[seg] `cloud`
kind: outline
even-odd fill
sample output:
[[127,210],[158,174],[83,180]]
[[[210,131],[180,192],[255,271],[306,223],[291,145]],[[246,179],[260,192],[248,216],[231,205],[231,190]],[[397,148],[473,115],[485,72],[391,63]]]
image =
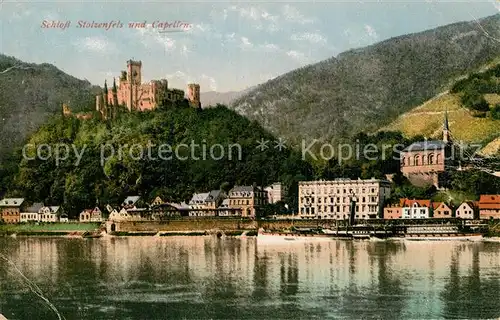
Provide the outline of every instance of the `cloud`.
[[172,51],[176,48],[176,44],[174,40],[159,32],[158,28],[153,28],[151,24],[147,24],[145,28],[138,28],[136,29],[140,38],[142,43],[146,48],[151,49],[152,47],[160,45],[167,51]]
[[197,35],[201,34],[205,34],[212,31],[212,27],[210,25],[203,23],[199,23],[201,24],[196,24],[192,26],[192,27],[185,31],[188,34],[193,34]]
[[275,51],[279,51],[280,49],[280,47],[278,45],[270,43],[265,44],[260,46],[264,51],[272,52]]
[[166,78],[169,82],[169,87],[172,81],[174,88],[176,83],[184,88],[187,84],[192,83],[196,83],[200,84],[201,91],[207,91],[206,88],[210,88],[211,91],[217,91],[217,83],[214,77],[212,77],[203,73],[199,76],[195,76],[187,74],[182,71],[178,71],[166,75]]
[[241,37],[241,42],[240,47],[243,49],[252,48],[253,46],[253,45],[249,40],[247,37]]
[[227,17],[227,12],[236,12],[239,18],[250,20],[253,27],[258,30],[266,30],[272,32],[279,30],[278,22],[280,18],[278,15],[274,15],[262,9],[255,7],[244,7],[232,6],[225,10],[224,11],[224,21]]
[[291,36],[291,40],[296,41],[307,41],[311,43],[321,43],[326,44],[327,40],[324,36],[319,33],[304,32],[306,33],[294,34]]
[[295,50],[291,50],[287,52],[286,51],[286,55],[293,59],[293,60],[297,61],[301,63],[306,63],[308,62],[308,58],[306,57],[304,53]]
[[375,29],[371,26],[369,25],[365,25],[364,27],[366,32],[370,38],[374,39],[378,39],[378,36]]
[[[209,82],[209,86],[211,91],[217,91],[217,84],[215,78],[208,76],[204,74],[202,74],[201,77],[201,79],[207,80]],[[201,88],[201,85],[200,86]]]
[[77,48],[78,50],[83,51],[88,51],[103,54],[115,52],[116,48],[114,44],[105,38],[101,36],[95,36],[91,37],[87,37],[78,39],[73,43]]
[[301,14],[299,10],[289,5],[285,5],[283,8],[283,16],[285,20],[301,24],[308,24],[313,23],[316,21],[314,19],[305,17],[303,14]]

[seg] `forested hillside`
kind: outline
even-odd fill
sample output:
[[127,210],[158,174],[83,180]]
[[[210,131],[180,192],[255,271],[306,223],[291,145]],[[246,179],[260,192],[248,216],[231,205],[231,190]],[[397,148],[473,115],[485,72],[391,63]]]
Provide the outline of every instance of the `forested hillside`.
[[238,112],[258,121],[266,128],[290,141],[297,142],[304,138],[308,139],[315,138],[337,141],[363,131],[374,131],[389,123],[399,116],[447,89],[458,76],[466,75],[498,57],[500,51],[500,20],[500,14],[476,21],[457,23],[427,31],[393,38],[371,46],[342,53],[338,56],[288,73],[259,86],[233,103],[232,107]]

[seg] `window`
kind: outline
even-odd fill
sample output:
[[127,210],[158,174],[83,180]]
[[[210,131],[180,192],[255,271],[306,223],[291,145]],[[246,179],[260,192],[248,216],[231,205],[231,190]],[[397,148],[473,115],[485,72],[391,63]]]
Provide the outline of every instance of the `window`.
[[428,160],[429,164],[433,164],[434,159],[434,155],[432,154],[431,153],[428,157]]

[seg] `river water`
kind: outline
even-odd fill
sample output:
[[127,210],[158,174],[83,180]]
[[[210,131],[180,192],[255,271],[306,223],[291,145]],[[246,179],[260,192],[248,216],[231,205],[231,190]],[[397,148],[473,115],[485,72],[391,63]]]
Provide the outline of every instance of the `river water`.
[[331,240],[304,242],[263,242],[255,238],[175,237],[141,237],[86,239],[49,238],[0,238],[0,312],[8,319],[59,319],[51,304],[57,309],[63,319],[348,319],[441,319],[472,318],[495,319],[500,317],[500,243],[470,242],[383,242]]

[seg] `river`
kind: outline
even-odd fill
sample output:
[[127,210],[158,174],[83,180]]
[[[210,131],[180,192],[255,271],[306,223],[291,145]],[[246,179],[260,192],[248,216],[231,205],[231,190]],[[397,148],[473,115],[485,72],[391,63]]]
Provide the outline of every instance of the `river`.
[[267,243],[254,238],[178,237],[135,237],[88,239],[48,238],[19,238],[0,238],[0,313],[10,320],[18,319],[41,320],[59,318],[50,305],[58,311],[62,319],[308,319],[399,319],[500,318],[500,243],[443,241],[439,242],[380,242],[331,240],[327,241]]

